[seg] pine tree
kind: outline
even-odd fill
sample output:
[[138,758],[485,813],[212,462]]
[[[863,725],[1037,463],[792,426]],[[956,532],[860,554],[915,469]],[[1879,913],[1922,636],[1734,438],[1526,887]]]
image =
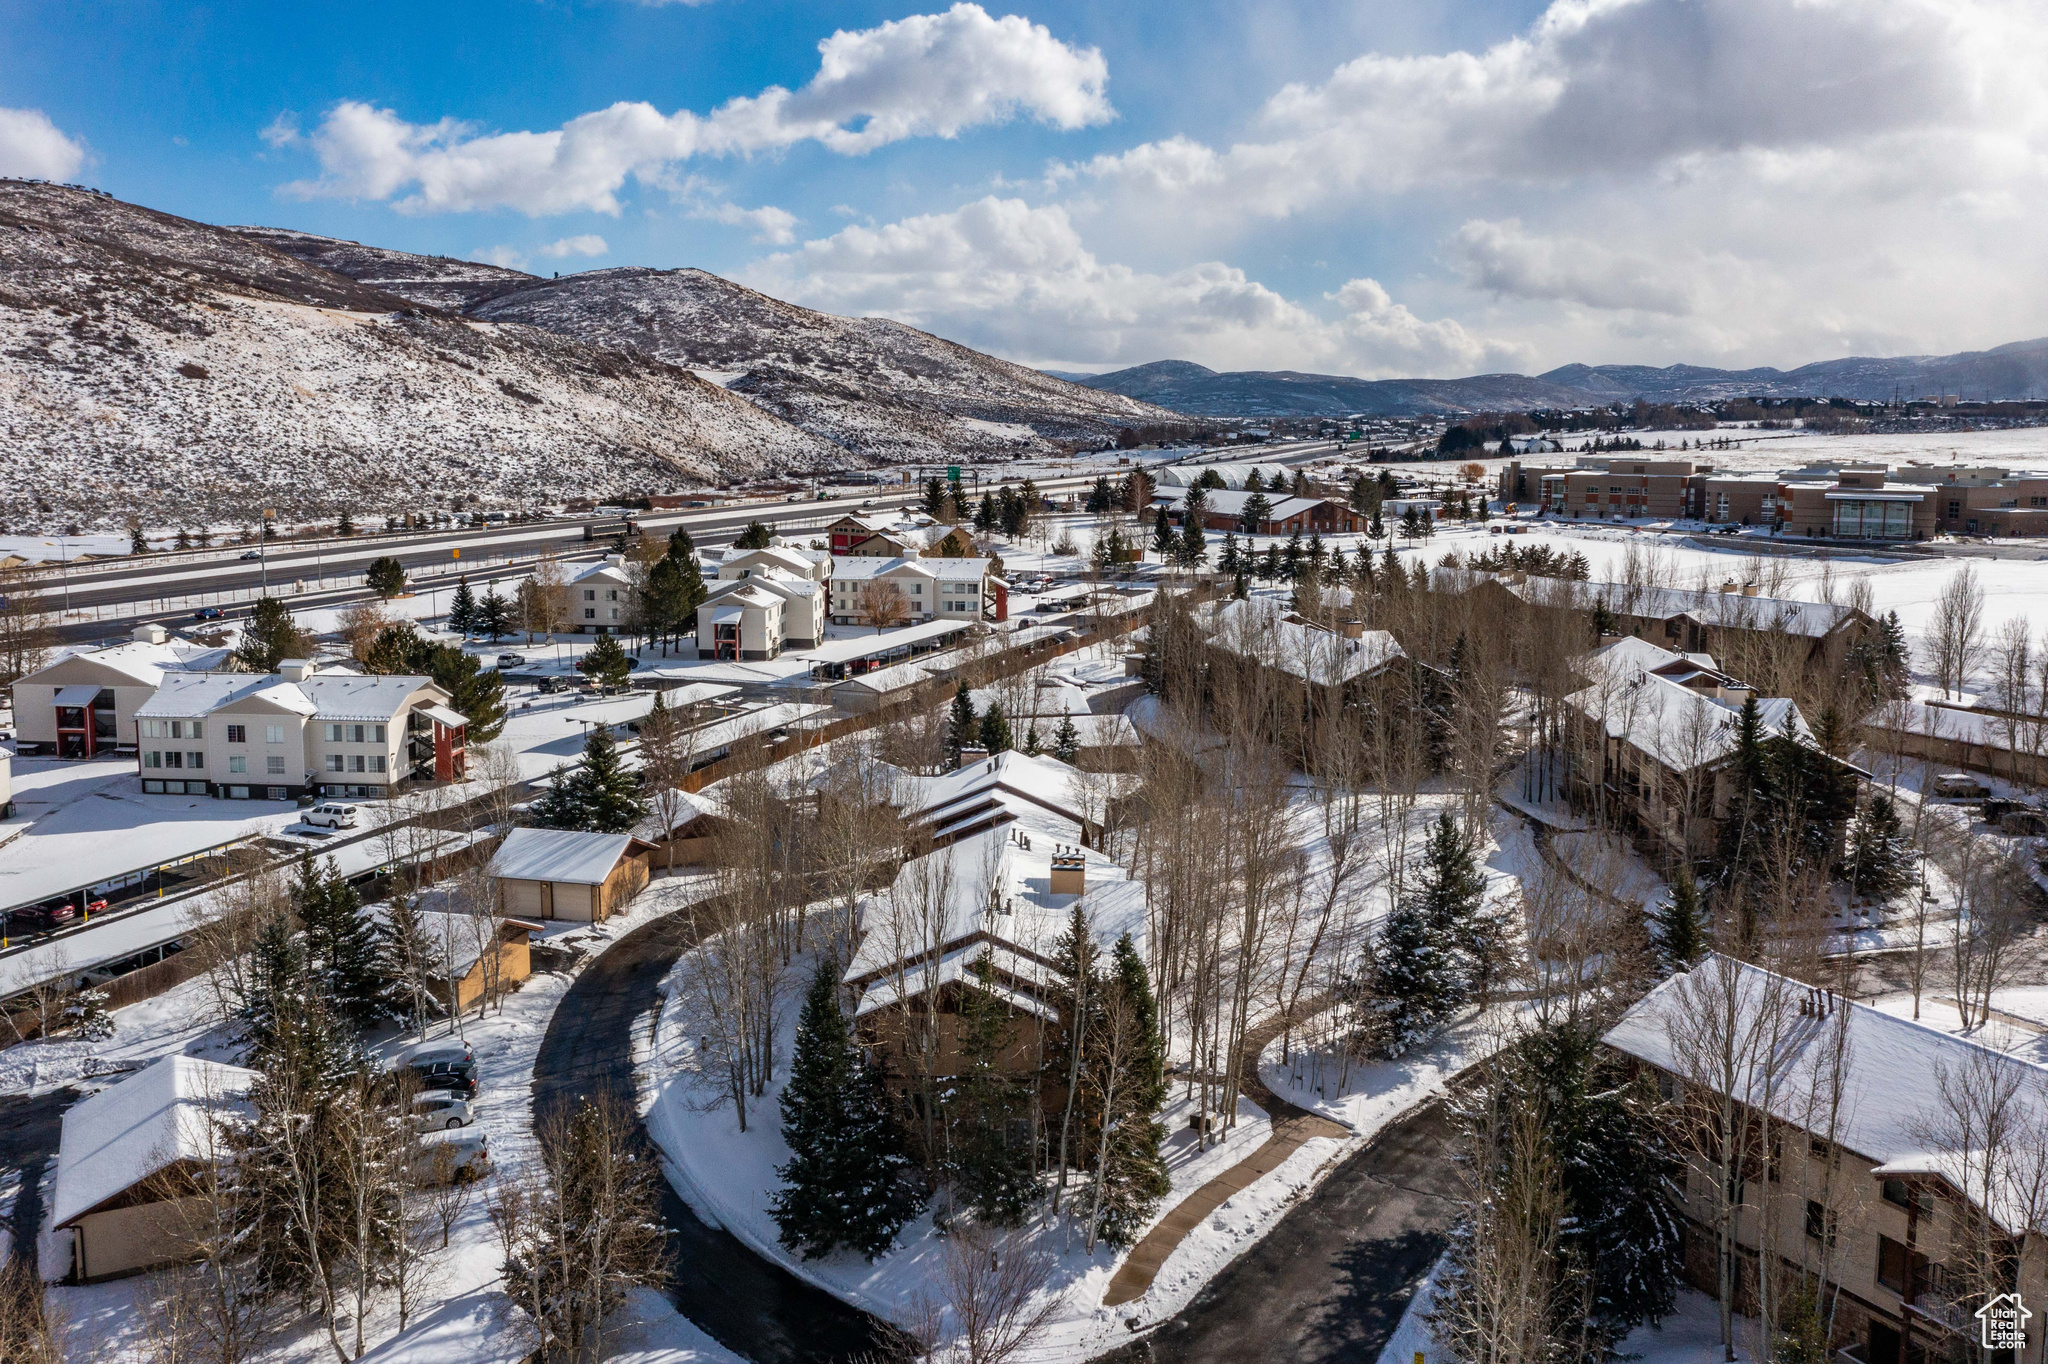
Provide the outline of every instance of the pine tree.
[[1849,827],[1842,869],[1857,896],[1880,901],[1888,900],[1912,882],[1912,854],[1909,842],[1901,836],[1901,823],[1889,796],[1881,792],[1874,794]]
[[1116,494],[1108,477],[1105,475],[1098,478],[1084,505],[1084,510],[1091,515],[1113,510],[1116,505]]
[[1448,812],[1441,812],[1423,853],[1417,896],[1427,929],[1442,946],[1453,964],[1450,983],[1460,1005],[1474,998],[1484,1004],[1508,957],[1507,924],[1499,909],[1489,909],[1485,900],[1485,882],[1475,846]]
[[1404,510],[1400,520],[1400,532],[1402,536],[1410,539],[1417,538],[1422,534],[1420,518],[1416,508],[1410,506]]
[[433,933],[426,922],[416,895],[400,891],[391,896],[378,931],[377,949],[380,973],[391,983],[395,999],[408,1010],[413,1031],[423,1035],[428,1022],[427,1011],[430,984],[441,979],[445,968]]
[[577,666],[587,676],[605,686],[624,686],[630,676],[631,662],[615,636],[601,636]]
[[1369,539],[1375,541],[1385,538],[1386,530],[1379,507],[1376,502],[1372,509],[1366,532]]
[[258,600],[247,623],[243,626],[241,639],[232,656],[236,665],[251,672],[274,673],[285,659],[310,657],[315,644],[313,634],[298,627],[282,600],[265,597]]
[[923,494],[923,509],[925,514],[936,520],[941,518],[946,503],[946,488],[944,483],[937,475],[927,479]]
[[1234,577],[1238,575],[1241,569],[1241,556],[1235,530],[1225,532],[1217,563],[1220,571],[1225,574]]
[[1111,1115],[1107,1154],[1095,1194],[1099,1234],[1112,1246],[1123,1247],[1133,1243],[1172,1186],[1161,1149],[1167,1133],[1157,1117],[1166,1100],[1165,1045],[1159,1030],[1157,1007],[1141,957],[1127,933],[1119,937],[1103,987],[1114,998],[1132,1044],[1115,1076],[1118,1097]]
[[1455,986],[1457,963],[1412,897],[1396,906],[1384,922],[1378,938],[1371,946],[1363,985],[1371,1013],[1364,1039],[1376,1054],[1394,1059],[1436,1034],[1461,1001]]
[[330,1000],[339,1018],[359,1034],[392,1017],[388,980],[381,966],[376,927],[361,911],[360,896],[330,857],[323,872],[310,855],[301,857],[298,882],[294,889],[295,910],[302,928],[307,969],[317,977],[326,998]]
[[1179,538],[1169,521],[1166,508],[1162,506],[1156,509],[1153,533],[1153,549],[1165,559],[1171,556],[1179,544]]
[[589,828],[582,805],[580,789],[567,765],[558,765],[550,776],[548,785],[527,808],[527,819],[534,827],[567,830],[584,830]]
[[1035,720],[1028,721],[1025,738],[1022,748],[1025,754],[1035,756],[1042,752],[1043,746],[1039,732],[1036,727]]
[[349,511],[343,510],[336,521],[335,534],[340,537],[351,537],[357,532],[352,515]]
[[1055,732],[1052,753],[1057,760],[1071,765],[1077,762],[1080,749],[1079,734],[1071,716],[1066,714]]
[[978,733],[981,746],[993,755],[1013,748],[1011,730],[998,702],[992,700],[979,722]]
[[1656,915],[1659,954],[1666,972],[1688,971],[1708,950],[1706,925],[1696,882],[1689,869],[1681,867],[1671,884],[1671,894],[1658,908]]
[[637,774],[625,768],[608,724],[594,725],[584,747],[584,766],[571,776],[582,818],[582,827],[601,833],[627,833],[645,816],[646,808],[640,797]]
[[495,643],[510,630],[510,603],[492,585],[477,605],[475,619],[476,632],[486,635],[490,642]]
[[405,590],[406,574],[402,564],[395,556],[384,555],[374,559],[367,567],[365,577],[366,584],[382,598],[389,600]]
[[1248,535],[1263,533],[1265,525],[1272,517],[1272,504],[1266,496],[1255,488],[1251,488],[1251,495],[1247,499],[1241,512],[1241,529]]
[[979,742],[979,723],[967,683],[963,680],[958,686],[950,711],[946,741],[946,749],[955,768],[961,763],[963,750]]
[[734,542],[736,548],[744,550],[765,549],[770,547],[774,534],[768,525],[758,520],[749,522]]
[[446,619],[448,628],[460,635],[466,636],[473,632],[476,624],[476,600],[465,576],[460,578],[452,596]]
[[972,966],[960,985],[957,1030],[961,1072],[945,1097],[949,1133],[947,1171],[960,1201],[971,1207],[981,1221],[1000,1228],[1021,1225],[1037,1191],[1031,1144],[1011,1141],[1012,1123],[1028,1117],[1030,1101],[1027,1084],[1035,1087],[1035,1076],[1019,1075],[1002,1067],[1002,1056],[1009,1040],[1009,1006],[989,988],[994,973],[985,952]]
[[477,658],[453,645],[443,644],[429,648],[424,659],[416,661],[433,682],[449,693],[451,707],[466,719],[465,734],[470,743],[488,743],[501,733],[506,719],[503,675],[494,669],[485,669]]
[[1205,536],[1199,520],[1190,519],[1183,529],[1176,557],[1181,564],[1189,568],[1199,568],[1206,560],[1208,555]]
[[1244,485],[1244,491],[1251,493],[1261,492],[1265,487],[1264,479],[1255,467],[1247,475]]
[[145,531],[139,525],[131,527],[131,553],[137,555],[145,555],[151,552]]

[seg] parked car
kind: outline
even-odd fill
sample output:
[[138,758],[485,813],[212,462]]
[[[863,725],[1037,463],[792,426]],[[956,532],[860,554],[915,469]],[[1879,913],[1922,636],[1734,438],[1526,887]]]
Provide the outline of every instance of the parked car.
[[416,1095],[412,1103],[412,1117],[423,1128],[429,1130],[449,1130],[472,1125],[476,1116],[468,1099],[447,1090],[432,1090]]
[[194,611],[193,620],[213,620],[222,618],[223,614],[222,609],[216,606],[204,606]]
[[430,1186],[477,1182],[489,1172],[490,1164],[486,1134],[475,1130],[458,1128],[422,1132],[414,1159],[418,1162],[414,1176],[420,1185]]
[[1976,778],[1964,773],[1947,773],[1936,776],[1933,786],[1935,795],[1940,798],[1962,800],[1978,800],[1988,797],[1991,793],[1988,786]]
[[33,905],[13,910],[9,916],[8,926],[10,931],[18,931],[24,928],[34,931],[49,931],[77,919],[78,912],[75,903],[66,902],[61,904],[49,904]]
[[311,826],[338,829],[357,827],[357,806],[324,802],[308,810],[301,818],[303,823]]
[[430,1065],[439,1062],[454,1062],[474,1065],[474,1050],[465,1040],[458,1038],[445,1038],[419,1044],[402,1053],[401,1064],[409,1066]]
[[500,669],[520,666],[526,663],[526,657],[517,653],[504,653],[499,655],[496,661],[496,666]]
[[422,1092],[437,1090],[445,1090],[465,1099],[473,1098],[478,1088],[475,1063],[455,1060],[436,1060],[431,1062],[411,1063],[406,1068],[417,1081]]

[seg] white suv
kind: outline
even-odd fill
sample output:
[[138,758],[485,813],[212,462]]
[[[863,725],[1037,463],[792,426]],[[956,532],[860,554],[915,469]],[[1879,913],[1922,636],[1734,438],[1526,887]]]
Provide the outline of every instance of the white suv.
[[352,828],[357,826],[357,806],[323,802],[309,810],[301,817],[305,825],[337,829]]
[[413,1118],[424,1130],[450,1130],[471,1125],[475,1120],[475,1113],[470,1102],[449,1091],[428,1091],[415,1096],[412,1105]]

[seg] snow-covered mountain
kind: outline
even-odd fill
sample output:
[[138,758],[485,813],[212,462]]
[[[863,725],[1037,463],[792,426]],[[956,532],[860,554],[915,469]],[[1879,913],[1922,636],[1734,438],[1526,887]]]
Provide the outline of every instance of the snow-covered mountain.
[[213,227],[69,187],[0,179],[0,530],[145,521],[153,526],[254,519],[266,507],[287,515],[403,512],[457,494],[513,502],[621,494],[770,472],[819,471],[890,459],[1049,451],[1064,441],[1097,441],[1124,425],[1174,423],[1173,415],[1124,396],[1079,388],[887,322],[839,319],[795,309],[699,272],[604,271],[557,282],[478,263],[414,256],[276,229]]
[[791,305],[698,269],[615,268],[546,279],[474,263],[418,256],[273,229],[239,229],[296,256],[420,303],[455,308],[483,321],[524,323],[581,341],[632,350],[704,374],[802,429],[843,448],[860,461],[1045,453],[1049,440],[1096,441],[1126,426],[1176,425],[1184,418],[1125,395],[1092,389],[986,355],[888,319],[839,317]]

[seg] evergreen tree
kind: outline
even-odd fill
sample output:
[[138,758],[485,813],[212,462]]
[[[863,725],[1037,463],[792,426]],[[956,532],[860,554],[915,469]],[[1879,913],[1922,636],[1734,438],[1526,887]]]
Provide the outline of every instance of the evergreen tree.
[[1185,525],[1175,557],[1180,564],[1191,569],[1200,567],[1207,559],[1206,539],[1199,519],[1190,519]]
[[1485,883],[1474,842],[1463,833],[1449,812],[1441,812],[1424,850],[1417,894],[1427,927],[1445,949],[1453,964],[1452,981],[1462,999],[1486,1000],[1508,957],[1507,925],[1498,909],[1489,909],[1485,900]]
[[1071,765],[1077,762],[1080,748],[1078,731],[1070,715],[1063,715],[1061,722],[1055,732],[1052,753],[1057,760]]
[[1375,541],[1385,538],[1386,531],[1379,507],[1376,503],[1372,509],[1366,533],[1369,539]]
[[137,555],[145,555],[151,552],[146,534],[139,524],[131,527],[131,553]]
[[510,602],[492,585],[476,607],[475,622],[477,632],[485,635],[491,643],[495,643],[510,630]]
[[472,633],[476,625],[476,598],[465,576],[460,578],[452,596],[446,620],[449,629],[465,637]]
[[431,646],[420,670],[450,694],[450,707],[466,718],[465,731],[467,742],[488,743],[501,733],[506,719],[503,675],[493,669],[484,669],[477,658],[452,645]]
[[766,549],[770,547],[774,534],[768,525],[758,520],[748,522],[734,542],[735,547],[742,550]]
[[948,1130],[947,1172],[960,1202],[972,1208],[979,1220],[997,1227],[1016,1227],[1023,1222],[1037,1191],[1031,1142],[1012,1140],[1013,1125],[1028,1122],[1036,1076],[1019,1075],[1004,1068],[1002,1059],[1009,1037],[1010,1006],[989,988],[994,973],[985,952],[960,982],[957,1031],[961,1072],[944,1097]]
[[335,529],[336,536],[345,538],[355,535],[356,529],[352,515],[349,511],[345,510],[340,513]]
[[366,584],[382,598],[388,600],[395,597],[405,590],[406,574],[402,564],[395,556],[385,555],[374,559],[366,568]]
[[177,534],[174,547],[179,550],[185,550],[191,548],[192,538],[189,529],[180,528]]
[[650,636],[662,638],[665,653],[668,640],[684,624],[683,607],[684,591],[681,572],[674,560],[664,557],[656,562],[649,571],[646,584],[639,594],[638,601],[643,627]]
[[1665,971],[1672,972],[1688,970],[1708,951],[1707,930],[1696,882],[1689,869],[1682,867],[1672,882],[1670,895],[1657,909],[1658,949]]
[[1285,575],[1285,569],[1283,563],[1281,547],[1277,544],[1269,543],[1266,547],[1259,567],[1259,576],[1268,581],[1278,581]]
[[1011,730],[998,702],[992,700],[979,722],[978,731],[980,745],[992,755],[1005,751],[1013,747]]
[[1247,475],[1244,485],[1244,490],[1248,493],[1259,493],[1265,488],[1265,483],[1257,468],[1253,468]]
[[1040,735],[1034,721],[1028,721],[1025,739],[1022,747],[1025,754],[1035,756],[1041,754],[1043,746]]
[[1281,579],[1288,582],[1297,582],[1300,576],[1303,562],[1303,547],[1298,526],[1280,551]]
[[1881,792],[1874,794],[1849,827],[1842,871],[1857,896],[1880,901],[1888,900],[1912,882],[1912,854],[1910,842],[1901,836],[1901,823],[1889,796]]
[[602,686],[624,686],[630,676],[631,662],[615,636],[606,635],[600,637],[595,644],[577,664],[578,669]]
[[565,765],[557,765],[550,776],[548,784],[528,807],[526,817],[534,827],[567,830],[582,830],[588,828],[580,797],[580,790],[570,769]]
[[835,963],[821,960],[800,1015],[788,1080],[781,1097],[782,1134],[793,1156],[776,1171],[783,1184],[770,1198],[781,1243],[811,1260],[846,1244],[871,1260],[892,1246],[896,1233],[921,1205],[905,1178],[911,1167],[880,1076],[862,1057],[838,1004]]
[[963,749],[978,744],[980,727],[967,683],[963,680],[959,684],[951,706],[946,741],[946,749],[955,768],[961,763]]
[[999,516],[997,504],[993,494],[985,491],[975,511],[973,523],[976,530],[985,534],[993,531],[998,526]]
[[1421,520],[1415,507],[1411,506],[1403,511],[1400,521],[1400,532],[1403,537],[1412,539],[1421,536]]
[[1114,509],[1117,504],[1117,495],[1108,477],[1105,475],[1098,478],[1084,505],[1084,510],[1091,515],[1100,514]]
[[360,1034],[393,1016],[387,976],[382,967],[375,924],[361,912],[360,896],[330,857],[324,871],[307,854],[300,859],[299,876],[293,895],[296,913],[302,928],[308,969],[319,978],[322,990],[341,1020]]
[[1362,471],[1354,477],[1349,491],[1348,503],[1352,510],[1361,515],[1369,515],[1376,511],[1378,500],[1374,486]]
[[1153,532],[1154,550],[1161,555],[1163,560],[1171,557],[1179,545],[1178,535],[1169,520],[1166,508],[1162,506],[1156,509]]
[[1218,569],[1225,574],[1235,577],[1241,571],[1241,557],[1235,531],[1226,531],[1218,557]]
[[1248,535],[1263,533],[1266,523],[1272,517],[1272,505],[1263,493],[1252,487],[1250,497],[1246,500],[1241,513],[1241,529]]
[[938,476],[933,476],[925,483],[923,495],[923,509],[925,514],[936,520],[942,517],[947,496],[944,482]]
[[1379,937],[1371,945],[1362,984],[1370,1012],[1363,1039],[1377,1055],[1394,1059],[1435,1035],[1461,1002],[1453,980],[1457,964],[1446,946],[1432,929],[1418,904],[1410,897],[1396,906],[1384,921]]
[[312,634],[299,627],[282,601],[265,596],[256,602],[232,657],[237,666],[250,672],[273,673],[286,658],[310,658],[316,642]]
[[599,724],[593,727],[585,746],[583,767],[574,775],[586,827],[599,832],[627,833],[645,816],[646,808],[639,794],[639,781],[636,773],[625,768],[609,725]]
[[1128,1049],[1113,1076],[1097,1080],[1104,1089],[1113,1077],[1117,1099],[1106,1119],[1111,1126],[1094,1201],[1099,1233],[1113,1247],[1132,1245],[1172,1186],[1161,1149],[1167,1133],[1158,1115],[1166,1100],[1165,1045],[1159,1029],[1157,1007],[1141,957],[1127,932],[1117,940],[1104,984],[1105,998],[1115,1003],[1103,1016],[1118,1016],[1127,1032]]
[[679,563],[683,561],[696,562],[696,552],[693,539],[685,526],[678,525],[669,536],[664,557]]

